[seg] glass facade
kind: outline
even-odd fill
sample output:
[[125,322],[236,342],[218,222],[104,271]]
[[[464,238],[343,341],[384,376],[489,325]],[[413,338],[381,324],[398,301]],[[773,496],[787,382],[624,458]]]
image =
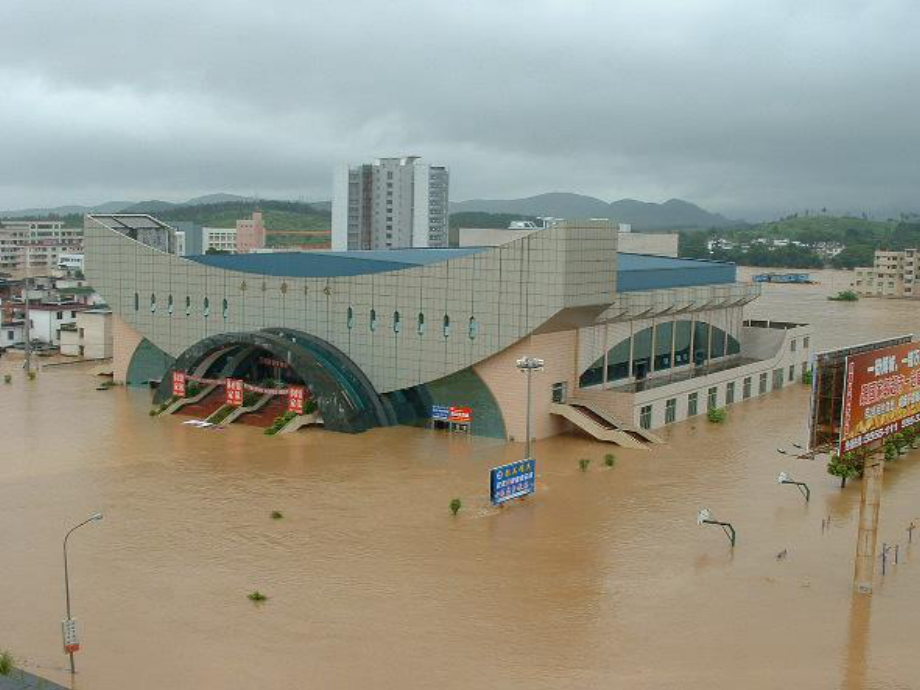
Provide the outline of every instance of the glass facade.
[[691,364],[702,365],[710,360],[740,354],[740,344],[738,340],[721,329],[701,321],[680,320],[675,322],[666,322],[638,331],[630,338],[623,339],[607,352],[605,380],[604,357],[599,358],[580,376],[580,387],[587,387],[625,380],[631,376],[639,380],[646,378],[649,374]]

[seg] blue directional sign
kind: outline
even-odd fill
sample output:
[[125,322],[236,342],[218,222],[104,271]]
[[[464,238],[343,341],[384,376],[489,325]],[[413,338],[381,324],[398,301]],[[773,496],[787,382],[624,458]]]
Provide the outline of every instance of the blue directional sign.
[[492,504],[497,505],[509,500],[520,498],[535,491],[535,462],[532,458],[491,469],[490,475],[490,492]]
[[434,420],[448,422],[450,419],[450,406],[433,405],[431,409],[431,418]]

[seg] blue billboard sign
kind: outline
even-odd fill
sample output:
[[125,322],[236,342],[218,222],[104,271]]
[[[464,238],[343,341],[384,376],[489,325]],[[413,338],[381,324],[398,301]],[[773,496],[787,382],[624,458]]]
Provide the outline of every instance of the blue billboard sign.
[[490,495],[492,503],[497,505],[509,500],[520,498],[535,491],[535,459],[526,459],[514,463],[494,468],[490,471]]
[[450,406],[433,405],[431,409],[431,417],[433,420],[446,422],[450,421]]

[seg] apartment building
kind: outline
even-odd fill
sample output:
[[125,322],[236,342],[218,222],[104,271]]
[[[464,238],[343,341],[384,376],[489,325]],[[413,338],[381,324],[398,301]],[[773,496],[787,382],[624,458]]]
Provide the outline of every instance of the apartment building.
[[854,289],[860,296],[871,297],[891,297],[914,298],[920,296],[920,289],[917,285],[918,263],[918,249],[914,248],[900,251],[875,250],[873,267],[859,267],[855,269]]
[[63,221],[51,220],[1,220],[0,225],[0,271],[18,278],[26,274],[27,264],[32,275],[47,274],[58,267],[62,255],[82,251],[83,239],[82,229],[65,228]]
[[203,227],[201,230],[201,253],[205,254],[209,252],[236,253],[237,249],[237,228],[219,228]]
[[237,220],[236,225],[236,246],[235,250],[239,253],[248,253],[256,250],[265,248],[266,244],[266,231],[263,219],[263,215],[261,211],[257,211],[252,214],[250,219]]
[[424,164],[417,155],[399,158],[381,158],[370,164],[340,167],[334,174],[334,195],[332,213],[332,247],[334,251],[435,247],[443,248],[448,246],[448,224],[449,172],[448,167]]

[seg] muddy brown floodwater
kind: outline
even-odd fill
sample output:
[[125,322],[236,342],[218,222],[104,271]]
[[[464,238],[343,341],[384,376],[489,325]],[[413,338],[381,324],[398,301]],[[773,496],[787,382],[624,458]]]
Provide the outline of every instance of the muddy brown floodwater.
[[[723,426],[695,420],[666,429],[668,444],[648,452],[617,449],[615,469],[601,467],[609,447],[572,435],[536,443],[539,473],[538,493],[525,502],[497,511],[487,501],[487,469],[521,455],[521,446],[406,428],[384,429],[352,437],[316,431],[269,439],[250,427],[210,433],[149,416],[146,390],[95,391],[93,378],[80,366],[46,371],[29,383],[6,357],[0,368],[16,373],[13,385],[0,385],[0,645],[12,651],[27,668],[69,685],[59,628],[64,606],[60,542],[67,528],[99,509],[106,518],[75,533],[70,545],[74,614],[83,624],[84,650],[78,653],[76,686],[85,690],[189,688],[357,689],[380,688],[631,688],[920,688],[917,624],[920,599],[920,533],[908,548],[906,526],[920,515],[920,451],[886,468],[880,540],[901,544],[901,557],[870,598],[851,595],[859,482],[841,492],[820,461],[795,460],[775,451],[804,441],[808,393],[803,385],[735,405]],[[817,287],[768,286],[750,316],[814,322],[819,348],[920,330],[916,302],[831,303],[825,295],[847,286],[846,275],[824,272]],[[695,514],[703,506],[736,525],[740,541],[733,554],[718,529],[697,527]],[[774,479],[782,469],[811,484],[812,503]],[[259,606],[246,599],[255,588],[271,597]],[[455,495],[464,502],[456,519],[447,509]],[[577,467],[582,456],[594,460],[586,474]]]

